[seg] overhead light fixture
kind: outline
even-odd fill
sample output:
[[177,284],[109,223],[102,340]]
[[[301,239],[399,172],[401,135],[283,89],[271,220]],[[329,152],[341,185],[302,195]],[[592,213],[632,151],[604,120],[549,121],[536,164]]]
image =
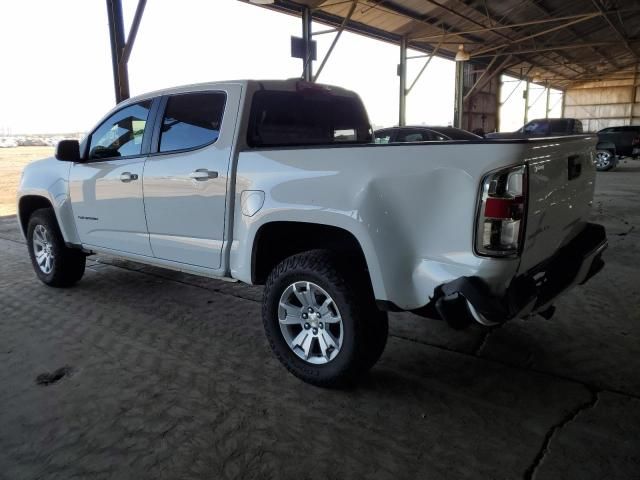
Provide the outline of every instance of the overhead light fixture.
[[470,56],[468,52],[465,51],[464,46],[463,44],[459,44],[458,50],[455,57],[455,61],[457,62],[461,62],[470,60]]
[[261,5],[273,4],[274,2],[274,0],[249,0],[250,3]]
[[532,79],[532,82],[535,83],[539,83],[543,80],[542,79],[539,73],[535,73]]

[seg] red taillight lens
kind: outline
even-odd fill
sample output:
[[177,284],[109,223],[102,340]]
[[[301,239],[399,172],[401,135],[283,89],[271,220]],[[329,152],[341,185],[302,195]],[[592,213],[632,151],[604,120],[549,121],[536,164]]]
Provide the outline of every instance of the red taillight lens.
[[501,198],[489,197],[486,199],[484,213],[485,217],[497,219],[520,219],[522,215],[523,211],[524,198],[520,196],[513,198]]
[[524,233],[524,221],[526,202],[527,171],[525,165],[497,171],[488,175],[483,179],[478,211],[478,216],[476,232],[476,252],[482,255],[495,256],[511,256],[516,255],[520,252]]
[[632,145],[639,145],[640,143],[640,136],[636,137],[632,140]]

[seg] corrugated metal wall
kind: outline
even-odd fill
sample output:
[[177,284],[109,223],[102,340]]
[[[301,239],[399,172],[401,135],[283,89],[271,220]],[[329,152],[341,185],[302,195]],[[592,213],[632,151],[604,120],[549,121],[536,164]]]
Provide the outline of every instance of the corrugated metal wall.
[[[486,133],[496,131],[498,122],[498,114],[499,74],[492,77],[486,74],[487,81],[481,80],[479,85],[463,105],[462,128],[468,131],[473,131],[477,129],[481,129]],[[464,66],[464,91],[467,92],[478,80],[482,74],[482,70],[478,70],[468,62]]]
[[615,80],[586,83],[578,87],[566,90],[563,117],[576,118],[581,120],[586,131],[596,131],[610,126],[629,125],[640,125],[640,87],[637,80],[627,79],[629,80]]

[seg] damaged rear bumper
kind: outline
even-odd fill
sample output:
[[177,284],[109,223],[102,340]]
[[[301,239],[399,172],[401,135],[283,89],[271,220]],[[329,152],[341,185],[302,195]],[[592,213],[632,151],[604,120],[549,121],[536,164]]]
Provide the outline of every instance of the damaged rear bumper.
[[479,277],[461,277],[438,287],[434,305],[440,317],[456,328],[462,328],[474,321],[489,326],[503,323],[513,318],[525,317],[533,313],[550,316],[552,312],[552,302],[559,294],[576,285],[583,284],[603,268],[602,253],[608,245],[604,226],[589,223],[579,235],[546,261],[514,279],[503,297],[490,296],[488,286]]

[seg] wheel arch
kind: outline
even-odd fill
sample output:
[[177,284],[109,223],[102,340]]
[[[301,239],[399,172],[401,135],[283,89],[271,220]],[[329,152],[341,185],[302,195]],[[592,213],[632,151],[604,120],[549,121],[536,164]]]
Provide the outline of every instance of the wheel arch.
[[607,141],[603,141],[596,144],[596,150],[608,150],[612,152],[615,156],[616,148],[615,143]]
[[[26,239],[29,220],[32,214],[37,210],[43,208],[50,208],[54,210],[53,205],[49,199],[40,195],[26,195],[21,197],[18,203],[18,219],[22,233]],[[56,219],[60,224],[56,214]]]
[[353,264],[365,274],[369,286],[373,290],[372,281],[363,247],[354,234],[343,228],[331,225],[292,221],[273,221],[261,225],[254,236],[251,257],[251,279],[253,284],[264,284],[271,270],[281,261],[292,255],[315,249],[326,249],[348,255]]

